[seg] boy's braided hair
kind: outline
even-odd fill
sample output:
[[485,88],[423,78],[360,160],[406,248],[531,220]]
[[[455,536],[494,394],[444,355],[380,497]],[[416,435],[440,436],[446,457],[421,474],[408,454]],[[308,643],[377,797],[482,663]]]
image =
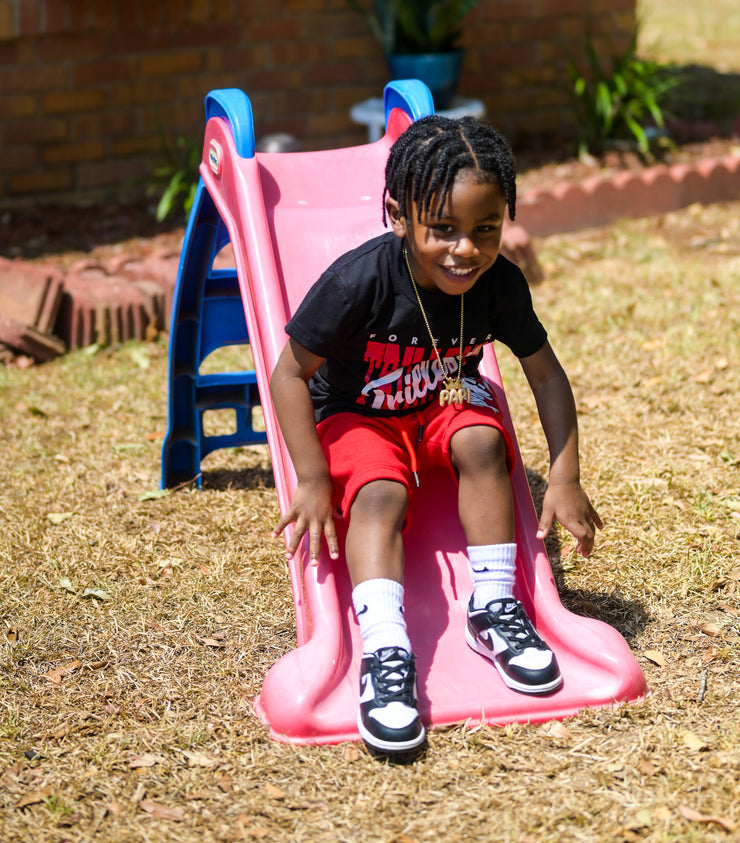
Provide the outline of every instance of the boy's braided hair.
[[459,171],[471,168],[484,181],[498,181],[507,203],[511,220],[515,219],[516,193],[516,177],[514,160],[507,141],[492,127],[471,117],[452,119],[436,114],[415,121],[400,135],[391,148],[385,171],[385,188],[383,196],[383,222],[386,223],[385,199],[388,195],[397,202],[402,217],[408,218],[409,203],[416,203],[418,222],[423,213],[440,213]]

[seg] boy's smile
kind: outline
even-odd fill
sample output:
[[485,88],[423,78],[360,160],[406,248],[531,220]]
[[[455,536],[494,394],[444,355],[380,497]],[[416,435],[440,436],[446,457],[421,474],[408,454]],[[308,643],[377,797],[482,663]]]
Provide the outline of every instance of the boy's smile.
[[459,295],[471,289],[482,273],[491,267],[498,257],[506,204],[504,195],[498,182],[483,181],[474,170],[465,169],[458,173],[448,194],[439,216],[433,202],[431,212],[422,212],[420,223],[417,217],[418,211],[416,203],[410,207],[408,220],[400,216],[397,203],[391,197],[387,201],[387,209],[395,235],[405,239],[409,259],[417,285],[427,290],[437,289],[450,295]]

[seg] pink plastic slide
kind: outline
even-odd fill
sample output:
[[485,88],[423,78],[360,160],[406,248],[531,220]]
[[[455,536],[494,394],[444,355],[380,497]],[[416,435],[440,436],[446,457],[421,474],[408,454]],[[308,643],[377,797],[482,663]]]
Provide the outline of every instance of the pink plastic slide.
[[[392,83],[385,90],[387,128],[385,136],[373,144],[327,151],[265,154],[254,152],[250,102],[240,90],[220,91],[209,94],[201,179],[231,240],[263,409],[280,507],[286,511],[296,480],[269,397],[268,379],[285,341],[284,324],[311,284],[335,257],[382,231],[381,204],[385,160],[393,140],[414,120],[434,109],[427,88],[417,81]],[[640,697],[646,690],[644,677],[622,636],[607,624],[571,614],[560,603],[542,541],[536,540],[537,521],[521,459],[513,478],[518,549],[518,594],[538,629],[555,651],[565,680],[561,689],[550,696],[526,696],[507,689],[492,666],[466,646],[464,636],[466,605],[471,589],[464,535],[458,521],[454,481],[442,469],[423,476],[411,502],[410,527],[405,535],[407,618],[417,661],[421,719],[431,728],[463,721],[495,723],[540,721],[568,716],[587,706],[599,706]],[[351,605],[350,586],[343,557],[333,563],[325,552],[317,567],[308,567],[306,543],[290,564],[299,645],[270,668],[255,706],[275,739],[297,743],[327,743],[357,739],[358,675],[361,644]],[[510,428],[511,423],[492,346],[488,346],[483,373],[493,382]]]

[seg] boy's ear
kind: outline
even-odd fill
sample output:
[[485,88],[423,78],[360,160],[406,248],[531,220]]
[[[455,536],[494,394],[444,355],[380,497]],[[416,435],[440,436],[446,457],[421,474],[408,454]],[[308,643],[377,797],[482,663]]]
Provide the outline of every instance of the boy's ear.
[[403,239],[407,233],[406,221],[400,212],[398,202],[389,196],[387,196],[385,203],[386,212],[393,231],[396,236]]

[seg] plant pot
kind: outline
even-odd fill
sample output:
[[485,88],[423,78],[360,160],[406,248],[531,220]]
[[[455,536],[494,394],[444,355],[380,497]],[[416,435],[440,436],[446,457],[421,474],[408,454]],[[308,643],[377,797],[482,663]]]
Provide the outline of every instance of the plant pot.
[[388,54],[387,59],[392,80],[409,79],[420,79],[431,90],[436,110],[443,110],[449,106],[457,90],[462,62],[462,50],[443,53],[406,54]]

